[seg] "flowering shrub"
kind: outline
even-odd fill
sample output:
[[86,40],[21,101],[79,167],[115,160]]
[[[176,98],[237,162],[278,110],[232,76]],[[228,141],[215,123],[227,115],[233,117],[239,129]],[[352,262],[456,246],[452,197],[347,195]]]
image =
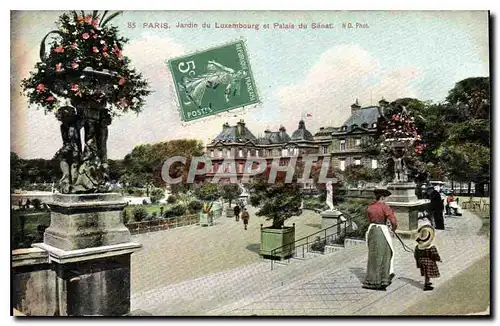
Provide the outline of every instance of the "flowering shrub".
[[[86,100],[91,100],[109,106],[110,113],[114,115],[129,111],[140,112],[146,96],[150,94],[147,81],[129,65],[130,61],[122,52],[123,47],[129,40],[118,36],[118,28],[107,23],[121,12],[107,16],[106,10],[101,17],[95,10],[92,15],[87,15],[82,11],[80,16],[75,10],[69,14],[62,14],[57,22],[58,29],[48,33],[42,41],[40,49],[40,57],[41,61],[37,62],[29,77],[23,80],[21,85],[28,98],[29,103],[38,105],[44,108],[46,112],[56,111],[61,106],[65,105],[64,100],[68,99],[72,102]],[[101,78],[103,74],[112,77],[110,85],[103,89]],[[46,54],[45,40],[52,34],[58,35],[49,44],[49,50]],[[85,73],[89,71],[97,73]]]

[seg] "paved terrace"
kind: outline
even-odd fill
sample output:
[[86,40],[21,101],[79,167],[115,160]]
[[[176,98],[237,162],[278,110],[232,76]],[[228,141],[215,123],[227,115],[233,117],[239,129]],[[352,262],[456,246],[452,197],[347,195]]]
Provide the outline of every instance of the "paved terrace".
[[[423,280],[415,264],[412,253],[405,252],[399,242],[394,241],[396,252],[395,266],[396,278],[386,292],[362,289],[361,285],[366,267],[367,249],[365,245],[360,245],[329,255],[308,254],[305,260],[292,259],[289,264],[280,264],[271,272],[269,261],[260,259],[257,253],[259,238],[259,224],[255,216],[246,235],[241,224],[229,219],[219,220],[219,224],[208,228],[193,227],[184,229],[159,232],[148,236],[157,238],[147,243],[137,236],[135,240],[144,242],[145,248],[142,253],[133,255],[132,287],[132,310],[140,309],[155,315],[367,315],[398,315],[433,292],[422,292]],[[446,219],[446,230],[436,232],[436,244],[444,262],[440,264],[441,278],[433,280],[434,286],[438,287],[481,258],[489,254],[489,240],[477,234],[482,224],[480,219],[466,211],[462,217],[450,217]],[[298,223],[298,237],[319,230],[320,216],[308,211],[304,216],[293,218]],[[181,237],[186,237],[176,245],[177,250],[172,247]],[[414,248],[414,242],[405,240],[410,247]],[[172,244],[160,240],[173,238]],[[185,246],[181,245],[186,239],[189,244]],[[154,283],[141,285],[141,281]],[[137,293],[137,288],[146,290]],[[151,248],[156,239],[156,247]],[[192,249],[186,253],[186,248]]]

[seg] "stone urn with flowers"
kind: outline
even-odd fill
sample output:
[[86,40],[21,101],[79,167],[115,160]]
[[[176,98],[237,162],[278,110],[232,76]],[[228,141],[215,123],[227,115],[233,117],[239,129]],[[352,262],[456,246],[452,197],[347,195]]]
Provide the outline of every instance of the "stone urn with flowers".
[[[97,11],[88,14],[72,12],[61,15],[57,23],[58,29],[51,31],[42,39],[40,47],[40,59],[28,78],[23,79],[22,86],[30,104],[44,108],[46,113],[53,113],[60,122],[62,146],[56,155],[61,163],[62,176],[59,187],[61,193],[93,193],[106,191],[105,184],[107,180],[107,150],[108,128],[114,117],[129,111],[139,113],[144,103],[144,98],[150,93],[147,82],[129,64],[129,59],[123,55],[123,47],[129,41],[125,38],[119,37],[117,27],[109,25],[110,21],[122,12],[116,12],[109,15],[107,10],[101,14]],[[80,135],[83,129],[83,140]]]

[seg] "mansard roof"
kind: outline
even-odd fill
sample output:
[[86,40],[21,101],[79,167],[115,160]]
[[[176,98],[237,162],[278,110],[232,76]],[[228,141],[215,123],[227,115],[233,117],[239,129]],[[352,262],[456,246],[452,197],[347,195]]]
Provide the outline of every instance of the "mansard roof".
[[297,141],[304,140],[310,140],[310,141],[314,140],[313,135],[306,129],[304,120],[300,120],[299,122],[298,129],[294,131],[292,135],[291,140]]

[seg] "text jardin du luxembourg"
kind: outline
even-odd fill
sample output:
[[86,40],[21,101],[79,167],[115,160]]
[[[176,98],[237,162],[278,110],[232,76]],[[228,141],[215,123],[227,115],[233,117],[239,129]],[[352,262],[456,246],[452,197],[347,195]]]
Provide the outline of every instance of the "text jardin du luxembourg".
[[212,23],[204,23],[200,24],[192,22],[179,22],[176,24],[176,28],[187,28],[192,29],[201,28],[230,29],[251,29],[255,30],[264,29],[278,29],[282,30],[301,29],[334,29],[334,23],[320,23],[320,22],[309,24],[302,23],[298,24],[292,23],[269,23],[263,24],[241,23],[242,22],[234,23],[222,23],[218,22]]

